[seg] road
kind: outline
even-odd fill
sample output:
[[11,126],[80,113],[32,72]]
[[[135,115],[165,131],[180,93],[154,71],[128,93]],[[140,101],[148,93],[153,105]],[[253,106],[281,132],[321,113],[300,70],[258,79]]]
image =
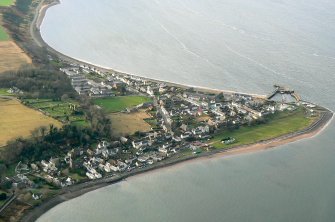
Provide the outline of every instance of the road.
[[1,214],[14,200],[18,197],[14,194],[11,195],[11,196],[4,204],[0,209],[0,216]]

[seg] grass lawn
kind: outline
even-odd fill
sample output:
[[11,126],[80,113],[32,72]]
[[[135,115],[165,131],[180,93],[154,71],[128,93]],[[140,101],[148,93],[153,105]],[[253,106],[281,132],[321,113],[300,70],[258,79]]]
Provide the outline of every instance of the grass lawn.
[[85,120],[73,120],[71,123],[71,124],[76,126],[79,127],[88,127],[91,125]]
[[119,112],[125,110],[126,108],[130,108],[138,105],[143,103],[152,101],[152,99],[148,97],[140,96],[121,96],[119,97],[100,98],[95,100],[94,99],[94,103],[99,106],[103,108],[106,112],[111,113]]
[[69,123],[79,126],[83,126],[81,127],[87,126],[88,123],[87,123],[83,114],[74,114],[73,108],[72,110],[70,105],[74,105],[78,106],[79,104],[75,101],[54,101],[50,99],[27,99],[23,101],[29,106],[40,110],[41,110],[46,113],[50,116],[61,121],[66,122],[71,122]]
[[14,4],[15,2],[15,0],[0,0],[0,6],[9,6]]
[[146,121],[149,125],[153,127],[157,127],[158,123],[158,121],[154,118],[147,118],[143,120]]
[[70,173],[69,176],[76,181],[80,181],[85,179],[88,177],[84,177],[76,173]]
[[1,95],[4,96],[12,96],[13,94],[7,92],[9,89],[0,88],[0,97]]
[[9,36],[2,26],[0,24],[0,41],[5,41],[9,40]]
[[[285,112],[277,115],[272,119],[268,123],[259,125],[246,127],[245,126],[233,131],[225,131],[214,136],[214,138],[209,142],[216,148],[228,148],[234,146],[247,144],[251,144],[259,141],[269,139],[283,135],[303,129],[307,127],[312,124],[316,117],[305,117],[304,109],[299,109],[292,112]],[[226,145],[221,143],[222,138],[232,137],[236,139],[236,143]]]

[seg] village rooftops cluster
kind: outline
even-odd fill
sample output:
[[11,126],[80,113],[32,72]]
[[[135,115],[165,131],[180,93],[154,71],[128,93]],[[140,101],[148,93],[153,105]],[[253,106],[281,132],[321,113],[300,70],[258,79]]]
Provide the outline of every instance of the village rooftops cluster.
[[85,66],[78,66],[80,67],[62,68],[59,70],[63,72],[70,78],[72,87],[74,88],[79,95],[88,95],[92,97],[100,97],[113,96],[112,87],[108,85],[104,85],[104,83],[98,83],[94,81],[88,79],[84,74],[100,72],[94,69],[91,69]]
[[[78,174],[90,180],[113,176],[131,171],[135,169],[149,166],[168,158],[190,152],[194,155],[214,149],[208,142],[212,137],[216,133],[261,119],[277,111],[296,108],[295,106],[276,102],[243,94],[233,93],[212,93],[147,79],[131,75],[112,72],[104,72],[87,66],[71,64],[70,67],[61,69],[71,80],[72,86],[80,95],[84,94],[93,97],[106,97],[118,95],[140,95],[153,98],[151,102],[133,107],[129,107],[128,112],[134,112],[138,109],[145,109],[151,116],[151,130],[147,132],[139,132],[125,137],[121,136],[113,141],[107,141],[103,140],[94,147],[75,147],[62,155],[50,159],[32,163],[24,166],[27,171],[55,186],[60,187],[68,186],[80,181]],[[18,180],[29,186],[34,186],[22,173],[17,174],[22,176]],[[229,144],[234,143],[237,139],[229,137],[222,139],[222,143]],[[87,74],[99,76],[99,82],[88,78]]]

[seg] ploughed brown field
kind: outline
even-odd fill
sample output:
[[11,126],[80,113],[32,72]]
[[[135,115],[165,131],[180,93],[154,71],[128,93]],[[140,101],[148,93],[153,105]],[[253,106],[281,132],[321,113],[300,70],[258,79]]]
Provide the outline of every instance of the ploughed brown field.
[[6,145],[9,140],[14,139],[18,137],[29,137],[32,131],[37,128],[43,126],[49,127],[50,123],[57,127],[61,127],[61,123],[56,120],[44,115],[40,112],[29,108],[21,104],[18,100],[14,99],[4,98],[0,98],[0,147]]
[[0,73],[3,72],[12,70],[16,70],[23,66],[28,65],[26,64],[31,64],[31,59],[25,54],[23,50],[19,47],[12,41],[0,41]]
[[112,129],[113,135],[118,136],[130,135],[138,131],[145,132],[146,132],[151,130],[151,126],[143,119],[150,118],[150,117],[147,113],[143,111],[138,111],[140,112],[130,113],[131,114],[125,113],[116,113],[110,114],[110,117],[112,121]]

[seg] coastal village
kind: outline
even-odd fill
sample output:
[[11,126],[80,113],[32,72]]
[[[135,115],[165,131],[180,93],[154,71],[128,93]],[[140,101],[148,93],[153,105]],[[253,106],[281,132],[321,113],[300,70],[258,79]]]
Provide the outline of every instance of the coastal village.
[[[30,178],[38,178],[53,187],[61,188],[85,181],[114,177],[139,169],[149,167],[167,159],[175,159],[196,156],[216,149],[211,140],[220,132],[236,129],[243,125],[252,125],[263,121],[265,117],[281,111],[297,109],[302,104],[308,108],[312,116],[314,105],[306,103],[296,102],[287,103],[270,100],[260,97],[237,93],[214,92],[157,81],[150,80],[136,76],[111,72],[106,72],[84,65],[70,64],[59,70],[68,76],[75,91],[80,95],[84,95],[93,98],[109,98],[127,96],[136,96],[140,95],[149,98],[147,102],[123,109],[121,113],[133,114],[140,110],[145,112],[151,117],[146,120],[150,125],[150,130],[143,132],[138,131],[133,134],[116,137],[110,141],[102,140],[93,147],[76,147],[60,156],[55,156],[50,159],[28,163],[20,163],[15,167],[16,176],[7,180],[12,180],[14,188],[25,189],[31,189],[32,199],[39,200],[44,195],[37,189],[32,189],[38,187]],[[221,145],[231,147],[240,139],[233,137],[219,137]],[[20,90],[15,88],[11,90]]]
[[43,213],[62,202],[99,188],[122,181],[133,175],[168,166],[184,161],[218,154],[222,156],[265,149],[315,135],[332,119],[333,113],[328,109],[302,100],[294,90],[274,84],[274,90],[267,95],[254,95],[243,93],[201,88],[161,81],[115,71],[79,61],[54,50],[43,39],[40,32],[41,25],[47,9],[52,6],[61,3],[57,0],[34,1],[10,0],[0,4],[0,40],[3,44],[3,65],[0,69],[1,77],[0,98],[3,106],[1,128],[4,138],[0,143],[1,151],[0,169],[1,173],[0,190],[0,221],[34,221]]

